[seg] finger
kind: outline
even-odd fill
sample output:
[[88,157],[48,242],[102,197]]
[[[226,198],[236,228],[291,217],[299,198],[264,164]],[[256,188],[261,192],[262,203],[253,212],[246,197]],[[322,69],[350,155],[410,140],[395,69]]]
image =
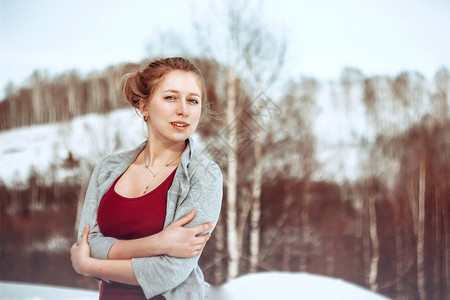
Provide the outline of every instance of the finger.
[[86,225],[86,226],[83,232],[82,239],[82,243],[85,242],[83,243],[88,243],[88,237],[90,229],[89,225]]
[[198,252],[202,251],[204,247],[203,246],[199,246],[195,248],[193,248],[192,252]]
[[202,245],[206,244],[206,242],[210,239],[211,235],[210,233],[197,237],[197,239],[195,244],[196,246],[198,245]]
[[197,235],[214,227],[214,224],[212,223],[203,223],[193,228],[195,235]]
[[208,234],[207,234],[200,236],[201,239],[203,243],[205,243],[210,239],[211,235],[209,232]]
[[176,221],[173,223],[179,226],[183,226],[192,221],[196,213],[195,209],[194,211],[193,209],[190,213]]

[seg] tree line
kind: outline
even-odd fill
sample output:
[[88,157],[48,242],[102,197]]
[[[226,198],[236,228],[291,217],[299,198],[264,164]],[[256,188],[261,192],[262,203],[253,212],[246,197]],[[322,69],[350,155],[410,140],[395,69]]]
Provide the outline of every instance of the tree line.
[[[234,88],[237,104],[235,109],[236,155],[238,159],[235,219],[236,226],[230,229],[227,219],[229,211],[227,200],[229,172],[227,151],[230,125],[222,113],[226,110],[228,84],[223,79],[226,67],[214,61],[199,59],[197,63],[208,78],[208,90],[214,121],[198,129],[207,145],[203,150],[220,164],[225,174],[222,216],[201,260],[207,281],[219,285],[229,279],[231,260],[230,251],[237,251],[237,275],[258,271],[274,270],[310,272],[346,279],[396,299],[439,299],[448,295],[450,255],[448,246],[450,237],[449,206],[450,185],[446,179],[450,173],[450,125],[448,113],[444,113],[448,104],[448,70],[441,68],[431,83],[418,73],[404,72],[394,77],[367,77],[355,69],[344,70],[339,81],[333,84],[331,91],[339,104],[337,109],[348,113],[348,119],[359,104],[364,109],[366,116],[364,120],[373,130],[375,139],[356,138],[356,145],[337,145],[345,152],[347,147],[356,147],[362,155],[356,180],[320,179],[321,165],[317,159],[318,142],[313,130],[313,122],[318,114],[318,91],[325,86],[313,78],[302,78],[288,83],[284,94],[276,101],[263,94],[252,97],[246,87],[245,80],[236,76]],[[9,232],[20,231],[23,235],[28,225],[37,228],[35,222],[53,211],[70,217],[63,219],[67,239],[72,240],[77,208],[82,201],[87,182],[78,178],[88,178],[92,168],[73,158],[67,158],[65,168],[79,170],[79,175],[62,184],[55,183],[49,187],[40,175],[33,173],[26,186],[13,188],[1,185],[2,241],[3,270],[8,270],[8,257],[22,252],[22,260],[44,258],[51,261],[53,256],[26,251],[26,241],[12,241]],[[254,154],[256,134],[255,125],[263,129],[264,137],[261,150],[262,172],[259,222],[252,224],[254,178],[253,171],[258,158]],[[255,264],[250,237],[252,230],[258,230],[259,236],[258,250]],[[20,280],[14,272],[1,272],[2,280]],[[233,229],[237,245],[230,245],[227,233]],[[93,286],[90,282],[75,280],[78,286]],[[256,103],[265,103],[260,110],[254,112]],[[49,233],[39,233],[40,238],[48,238]],[[45,278],[46,283],[54,283],[55,278]],[[71,274],[69,264],[66,271]]]
[[6,86],[4,99],[0,103],[0,131],[18,127],[57,122],[68,121],[75,117],[90,113],[106,113],[118,108],[125,107],[126,104],[121,97],[120,88],[120,78],[127,72],[136,70],[140,65],[128,63],[115,66],[111,66],[102,72],[92,72],[86,76],[82,76],[75,70],[52,76],[44,71],[34,71],[22,86],[16,87],[11,83]]

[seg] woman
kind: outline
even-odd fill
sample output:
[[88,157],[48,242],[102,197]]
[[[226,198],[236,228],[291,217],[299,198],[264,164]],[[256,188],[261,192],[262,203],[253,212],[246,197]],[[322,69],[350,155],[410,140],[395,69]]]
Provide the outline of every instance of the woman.
[[182,58],[168,58],[152,62],[141,72],[131,73],[124,76],[124,95],[131,105],[140,110],[148,128],[148,140],[133,150],[108,156],[98,163],[92,175],[87,191],[79,228],[78,242],[72,246],[71,253],[72,264],[75,270],[82,275],[103,279],[100,291],[100,299],[178,299],[206,299],[207,287],[197,263],[201,252],[219,216],[222,197],[222,175],[218,166],[199,152],[194,151],[191,137],[201,118],[206,112],[207,103],[206,90],[202,73],[189,61]]

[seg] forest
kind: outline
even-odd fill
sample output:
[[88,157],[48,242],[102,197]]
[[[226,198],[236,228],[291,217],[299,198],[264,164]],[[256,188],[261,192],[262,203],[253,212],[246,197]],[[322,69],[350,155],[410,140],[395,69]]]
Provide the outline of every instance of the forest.
[[[450,126],[449,101],[450,71],[442,66],[430,80],[416,71],[402,71],[395,75],[366,75],[355,67],[344,68],[339,78],[325,82],[306,76],[285,80],[279,78],[286,61],[284,40],[263,30],[263,25],[230,9],[228,16],[233,22],[228,23],[227,62],[220,60],[205,46],[204,55],[189,56],[205,75],[211,114],[207,122],[197,129],[204,146],[201,150],[219,164],[224,175],[224,199],[219,222],[201,257],[200,264],[208,282],[219,285],[243,274],[268,271],[306,272],[344,279],[393,299],[445,299],[450,294],[450,182]],[[63,161],[53,164],[50,173],[31,172],[28,181],[11,185],[0,181],[0,280],[42,283],[98,289],[97,281],[79,276],[72,270],[68,251],[76,236],[75,232],[84,195],[95,162],[69,153]],[[74,70],[52,76],[43,71],[35,71],[22,86],[7,85],[5,98],[0,101],[0,134],[23,128],[51,124],[67,124],[81,117],[94,114],[107,117],[111,112],[128,107],[120,92],[120,76],[143,66],[146,62],[121,63],[83,76]],[[113,150],[132,147],[117,133],[108,142]],[[71,174],[60,181],[56,174],[61,168]],[[243,25],[248,30],[237,32]],[[199,38],[206,32],[198,30]]]
[[[444,299],[449,290],[449,185],[447,177],[450,172],[449,154],[450,147],[448,103],[449,72],[446,68],[439,69],[431,83],[418,73],[404,72],[395,77],[366,77],[357,69],[346,69],[337,83],[321,83],[309,77],[290,82],[280,99],[272,100],[262,93],[252,98],[241,79],[235,80],[236,120],[230,127],[223,115],[227,108],[228,83],[221,78],[226,68],[215,61],[196,59],[208,80],[208,93],[214,120],[199,128],[201,137],[209,142],[203,151],[217,161],[225,174],[223,207],[220,222],[200,261],[207,280],[217,285],[241,274],[262,271],[310,272],[345,279],[395,299]],[[71,269],[67,252],[42,246],[39,242],[51,240],[55,245],[73,240],[78,207],[82,201],[86,184],[93,166],[84,169],[79,158],[68,156],[63,165],[77,174],[60,182],[48,183],[43,174],[33,173],[23,186],[1,186],[1,280],[37,282],[95,288],[97,282],[78,277]],[[119,75],[139,66],[135,64],[124,64],[84,78],[71,73],[49,79],[36,71],[29,86],[10,91],[1,103],[1,131],[51,122],[69,122],[71,118],[90,113],[106,114],[125,105],[117,88]],[[324,167],[317,159],[318,144],[312,128],[320,90],[328,90],[339,110],[350,116],[358,105],[364,108],[365,120],[375,132],[374,139],[361,138],[350,145],[335,145],[344,154],[350,147],[363,154],[355,178],[330,180],[320,175]],[[226,153],[230,148],[237,157],[236,202],[229,204],[230,161]],[[259,201],[255,199],[255,173],[259,167],[261,174]],[[258,127],[263,132],[259,163],[256,155]],[[229,143],[231,134],[237,148],[232,149]],[[255,111],[255,101],[263,103]],[[231,215],[234,219],[234,227],[229,225]],[[256,236],[258,246],[253,245]]]

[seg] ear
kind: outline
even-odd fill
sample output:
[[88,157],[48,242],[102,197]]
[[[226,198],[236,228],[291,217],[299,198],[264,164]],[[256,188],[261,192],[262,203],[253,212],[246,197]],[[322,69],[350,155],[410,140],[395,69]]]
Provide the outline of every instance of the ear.
[[139,102],[139,109],[144,119],[147,121],[149,115],[147,107],[147,100],[143,99],[142,98]]

